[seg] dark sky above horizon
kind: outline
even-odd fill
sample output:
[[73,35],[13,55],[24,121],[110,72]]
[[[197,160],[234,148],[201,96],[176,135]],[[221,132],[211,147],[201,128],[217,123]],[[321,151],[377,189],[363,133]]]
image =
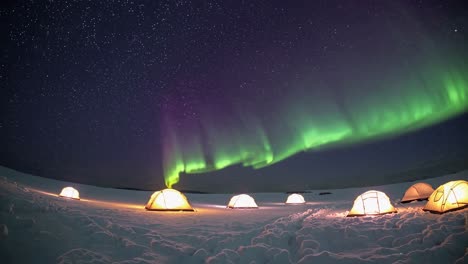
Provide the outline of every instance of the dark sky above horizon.
[[1,50],[0,80],[1,86],[0,165],[52,178],[109,186],[144,188],[164,188],[164,181],[178,188],[208,191],[221,190],[223,182],[229,185],[225,190],[280,190],[330,186],[325,179],[345,185],[391,182],[403,171],[434,165],[464,167],[468,158],[468,117],[467,10],[463,1],[258,1],[7,1],[0,4]]

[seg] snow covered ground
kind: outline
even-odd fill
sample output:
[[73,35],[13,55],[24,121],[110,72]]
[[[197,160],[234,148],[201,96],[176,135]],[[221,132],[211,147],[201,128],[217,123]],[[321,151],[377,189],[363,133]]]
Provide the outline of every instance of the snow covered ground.
[[[287,195],[283,193],[258,193],[252,194],[260,208],[248,210],[234,210],[224,208],[232,195],[224,194],[186,194],[196,212],[158,212],[143,210],[151,192],[110,189],[51,180],[20,173],[0,166],[0,263],[233,263],[464,263],[468,263],[468,209],[438,215],[422,211],[425,202],[416,202],[402,205],[398,203],[407,188],[413,184],[409,182],[382,186],[333,190],[327,190],[332,194],[318,195],[322,190],[303,194],[308,204],[302,205],[284,205]],[[396,206],[398,213],[380,216],[347,218],[346,214],[351,208],[355,197],[369,189],[374,189],[385,192]],[[435,188],[448,181],[458,179],[468,180],[468,171],[426,180]],[[82,200],[68,200],[56,196],[64,186],[72,186],[79,190]]]

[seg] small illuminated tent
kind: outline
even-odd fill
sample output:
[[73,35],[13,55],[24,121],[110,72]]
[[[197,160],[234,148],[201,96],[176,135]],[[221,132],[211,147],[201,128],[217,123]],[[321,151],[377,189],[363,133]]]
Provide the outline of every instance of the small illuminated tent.
[[247,209],[258,208],[258,207],[254,199],[250,196],[246,194],[241,194],[239,195],[233,196],[230,200],[227,207],[233,209]]
[[146,205],[145,209],[149,210],[158,211],[194,211],[187,199],[185,195],[178,191],[173,189],[165,189],[160,191],[153,193]]
[[59,195],[61,197],[69,198],[73,199],[80,200],[79,193],[77,190],[72,187],[67,187],[63,188]]
[[406,203],[417,200],[427,200],[429,196],[433,193],[434,190],[430,184],[429,184],[421,182],[414,184],[408,188],[403,197],[401,200],[401,203]]
[[384,193],[379,191],[371,190],[358,196],[355,200],[352,208],[347,216],[349,217],[354,216],[377,215],[392,213],[396,213],[397,212],[391,203],[389,197]]
[[289,195],[286,201],[286,204],[301,204],[305,203],[305,199],[304,198],[301,194],[294,193]]
[[429,198],[427,203],[423,209],[423,210],[428,211],[435,213],[443,213],[464,208],[468,206],[468,182],[463,180],[457,180],[448,182],[440,186],[433,192]]

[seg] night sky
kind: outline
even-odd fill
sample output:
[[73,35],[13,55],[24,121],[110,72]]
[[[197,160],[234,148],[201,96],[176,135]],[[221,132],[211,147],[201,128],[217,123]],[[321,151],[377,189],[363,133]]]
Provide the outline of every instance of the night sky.
[[463,1],[134,1],[7,1],[1,3],[0,128],[0,165],[46,177],[104,186],[149,189],[158,189],[173,185],[178,189],[213,192],[248,191],[281,191],[377,184],[437,176],[468,167],[468,48],[468,10]]

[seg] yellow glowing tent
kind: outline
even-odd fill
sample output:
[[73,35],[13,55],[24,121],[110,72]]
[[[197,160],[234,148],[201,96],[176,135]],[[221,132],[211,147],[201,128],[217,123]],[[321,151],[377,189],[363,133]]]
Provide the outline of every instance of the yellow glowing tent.
[[257,204],[256,204],[254,199],[250,196],[246,194],[242,194],[234,196],[230,199],[230,200],[227,207],[233,209],[243,209],[258,208]]
[[80,200],[79,193],[77,190],[72,187],[64,187],[59,195],[61,197],[69,198],[73,199]]
[[468,206],[468,182],[463,180],[457,180],[448,182],[438,187],[430,196],[423,210],[428,211],[435,213],[444,213],[444,212],[456,210],[464,208]]
[[293,193],[294,194],[290,194],[287,199],[286,204],[301,204],[305,203],[305,199],[304,198],[301,194]]
[[194,211],[187,199],[182,193],[176,190],[172,189],[165,189],[160,191],[153,193],[146,205],[145,209],[149,210],[160,211]]
[[429,196],[433,193],[434,190],[431,185],[426,183],[421,182],[415,184],[408,188],[403,197],[401,200],[401,203],[405,203],[417,200],[427,200]]
[[352,208],[348,214],[347,217],[354,216],[377,215],[391,213],[395,213],[397,212],[391,203],[389,197],[384,193],[379,191],[371,190],[358,196],[355,200]]

